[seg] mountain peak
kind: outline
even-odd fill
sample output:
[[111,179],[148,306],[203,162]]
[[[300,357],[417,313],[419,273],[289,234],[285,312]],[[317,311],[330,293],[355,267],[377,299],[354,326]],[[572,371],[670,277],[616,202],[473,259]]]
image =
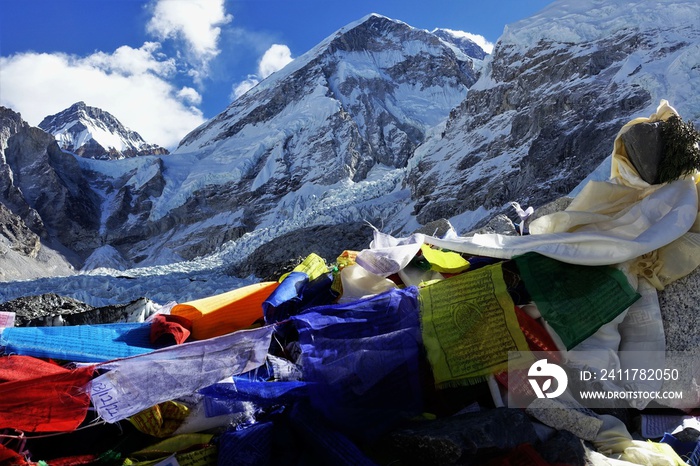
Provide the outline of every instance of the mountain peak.
[[474,40],[475,36],[465,32],[442,28],[437,28],[430,32],[444,41],[455,46],[470,57],[482,60],[490,53],[490,50],[485,50],[483,41],[481,45]]
[[117,159],[150,154],[168,154],[167,150],[156,145],[146,143],[140,135],[121,124],[118,119],[111,114],[97,107],[88,106],[85,102],[79,101],[59,113],[48,116],[41,121],[38,127],[54,136],[62,149],[87,158],[106,159]]

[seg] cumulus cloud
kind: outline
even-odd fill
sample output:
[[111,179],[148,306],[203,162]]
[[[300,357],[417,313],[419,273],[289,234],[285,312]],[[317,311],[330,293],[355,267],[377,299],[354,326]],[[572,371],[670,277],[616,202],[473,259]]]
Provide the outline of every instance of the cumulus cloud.
[[202,103],[202,97],[195,89],[186,86],[178,91],[177,96],[183,101],[196,106]]
[[83,101],[88,105],[98,107],[111,113],[126,126],[137,131],[149,142],[172,148],[188,132],[204,121],[202,112],[194,106],[201,102],[201,96],[193,89],[185,87],[179,89],[167,80],[175,71],[174,61],[158,56],[158,43],[146,43],[141,48],[121,47],[111,54],[100,52],[84,57],[58,53],[53,54],[28,52],[0,58],[0,103],[21,113],[24,119],[33,125],[37,125],[45,116],[59,112],[76,102]]
[[266,51],[261,58],[258,65],[258,71],[257,75],[249,75],[246,80],[233,85],[230,97],[234,100],[236,99],[257,85],[261,80],[266,78],[275,72],[283,68],[292,61],[291,51],[288,46],[281,44],[272,44]]
[[258,75],[263,79],[275,72],[281,69],[293,60],[291,56],[291,52],[288,46],[280,44],[274,44],[263,54],[258,67]]
[[122,46],[116,49],[114,53],[110,54],[104,52],[98,51],[93,54],[88,56],[83,59],[85,65],[90,66],[110,72],[115,72],[124,75],[136,75],[150,72],[163,77],[168,77],[173,75],[176,71],[176,65],[174,59],[160,59],[156,58],[161,46],[158,42],[147,42],[137,49],[127,46]]
[[224,0],[156,0],[153,10],[153,15],[147,25],[147,31],[162,40],[167,39],[180,39],[186,44],[190,58],[198,62],[197,64],[205,69],[210,60],[217,56],[220,52],[218,43],[222,25],[229,23],[232,19],[231,15],[225,13]]
[[467,32],[448,29],[443,29],[446,31],[456,37],[466,38],[472,41],[481,47],[486,53],[491,54],[495,44],[487,40],[484,36]]

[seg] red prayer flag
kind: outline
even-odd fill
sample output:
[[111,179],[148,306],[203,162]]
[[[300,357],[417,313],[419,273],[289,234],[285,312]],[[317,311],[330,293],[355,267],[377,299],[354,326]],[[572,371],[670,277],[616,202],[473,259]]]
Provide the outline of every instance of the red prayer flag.
[[30,356],[20,355],[13,355],[0,358],[0,382],[5,382],[30,379],[47,375],[59,373],[63,373],[67,370],[56,363],[50,362]]
[[89,396],[84,390],[84,386],[91,380],[94,370],[93,366],[70,370],[56,366],[61,370],[52,374],[0,383],[0,428],[13,428],[17,430],[28,432],[56,432],[73,431],[79,426],[86,416],[90,401]]

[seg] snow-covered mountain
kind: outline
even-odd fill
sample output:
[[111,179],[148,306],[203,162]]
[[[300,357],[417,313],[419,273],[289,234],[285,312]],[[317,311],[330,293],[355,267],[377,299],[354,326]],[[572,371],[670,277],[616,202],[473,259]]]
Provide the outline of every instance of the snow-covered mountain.
[[413,212],[420,224],[441,216],[471,227],[506,209],[510,201],[537,206],[570,192],[611,153],[614,136],[623,124],[638,116],[648,116],[654,112],[661,99],[668,99],[686,120],[700,123],[700,3],[693,1],[634,2],[591,0],[558,0],[535,16],[508,26],[496,45],[486,70],[465,99],[453,112],[441,137],[432,138],[417,149],[411,163],[414,168],[407,180],[414,202]]
[[88,106],[81,101],[56,114],[48,116],[39,123],[39,127],[50,134],[54,135],[61,149],[72,152],[83,157],[108,160],[119,159],[141,155],[157,155],[168,154],[167,150],[155,144],[148,144],[138,133],[123,126],[113,115],[99,108]]
[[[27,155],[30,128],[5,138],[0,176],[16,200],[24,198],[25,209],[10,207],[34,232],[40,222],[46,237],[58,238],[76,266],[131,268],[124,276],[139,276],[144,288],[143,276],[206,277],[197,286],[202,295],[219,290],[226,274],[252,270],[241,266],[252,253],[314,242],[321,226],[334,225],[339,239],[354,237],[362,220],[401,235],[440,217],[448,218],[462,232],[480,225],[497,212],[510,213],[509,201],[536,206],[569,192],[608,157],[616,131],[631,118],[650,115],[663,97],[669,100],[686,120],[700,121],[700,3],[686,0],[630,3],[622,0],[558,0],[534,17],[508,26],[491,55],[468,56],[469,48],[444,35],[416,29],[401,22],[373,14],[343,28],[232,103],[226,110],[189,134],[169,157],[149,156],[113,161],[85,159],[44,144],[41,154]],[[61,202],[52,210],[38,189],[42,175],[50,177]],[[63,281],[3,286],[0,299],[8,299],[27,286],[63,288]],[[175,282],[172,299],[182,298],[184,280]],[[158,292],[170,289],[159,281]]]

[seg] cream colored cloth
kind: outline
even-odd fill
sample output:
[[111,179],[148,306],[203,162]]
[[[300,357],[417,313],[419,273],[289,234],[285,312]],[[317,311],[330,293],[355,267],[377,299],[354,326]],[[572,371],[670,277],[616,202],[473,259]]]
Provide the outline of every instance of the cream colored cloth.
[[609,415],[600,415],[603,424],[593,444],[599,452],[611,458],[647,466],[682,466],[686,464],[671,447],[669,444],[665,444],[647,441],[633,440],[626,427],[619,419]]

